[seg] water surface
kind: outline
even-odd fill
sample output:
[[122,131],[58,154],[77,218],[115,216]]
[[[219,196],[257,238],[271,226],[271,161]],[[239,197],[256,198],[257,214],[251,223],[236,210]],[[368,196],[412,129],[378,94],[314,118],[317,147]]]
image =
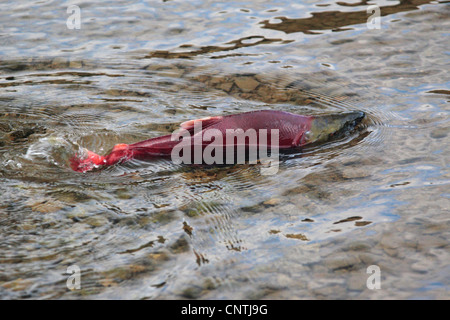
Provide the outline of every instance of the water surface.
[[[449,273],[448,229],[449,197],[449,57],[448,53],[449,7],[445,1],[373,1],[381,10],[380,30],[366,27],[368,2],[299,1],[255,1],[218,3],[211,1],[92,1],[87,2],[21,1],[0,3],[0,298],[5,299],[23,298],[40,299],[118,298],[137,299],[345,299],[352,298],[375,299],[448,299]],[[166,160],[147,162],[135,161],[83,174],[71,171],[67,159],[83,147],[103,155],[117,143],[131,143],[173,132],[181,122],[202,117],[258,110],[271,109],[311,115],[360,110],[369,115],[362,130],[339,140],[283,157],[277,175],[262,176],[259,164],[218,167],[180,166]],[[71,291],[66,287],[67,268],[75,264],[81,268],[81,289]],[[377,264],[381,271],[381,290],[369,290],[366,285],[368,266]],[[81,8],[81,29],[67,29],[67,7],[74,4]]]

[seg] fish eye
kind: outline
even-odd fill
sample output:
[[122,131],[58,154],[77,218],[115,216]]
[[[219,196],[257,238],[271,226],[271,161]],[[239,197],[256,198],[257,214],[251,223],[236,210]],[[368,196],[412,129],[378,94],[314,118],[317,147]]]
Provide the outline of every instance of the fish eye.
[[307,131],[305,132],[303,137],[304,141],[311,141],[312,137],[313,139],[313,135],[312,131]]

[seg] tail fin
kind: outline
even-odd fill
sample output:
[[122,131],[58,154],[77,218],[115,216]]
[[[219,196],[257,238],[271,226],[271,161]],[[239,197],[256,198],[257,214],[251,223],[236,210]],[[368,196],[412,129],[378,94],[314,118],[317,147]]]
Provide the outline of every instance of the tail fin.
[[87,158],[81,158],[78,154],[74,156],[69,160],[70,162],[70,167],[75,171],[80,172],[84,172],[89,171],[93,169],[97,166],[98,166],[102,165],[106,163],[106,158],[88,150],[87,151]]

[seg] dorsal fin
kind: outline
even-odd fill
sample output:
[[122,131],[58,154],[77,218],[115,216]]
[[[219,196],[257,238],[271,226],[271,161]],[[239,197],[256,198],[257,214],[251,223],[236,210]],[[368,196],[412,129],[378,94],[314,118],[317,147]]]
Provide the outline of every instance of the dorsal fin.
[[194,126],[196,122],[200,121],[203,129],[212,125],[216,123],[221,120],[222,120],[223,117],[221,116],[214,116],[212,117],[207,117],[199,119],[191,120],[189,120],[180,124],[180,127],[189,131],[194,129]]

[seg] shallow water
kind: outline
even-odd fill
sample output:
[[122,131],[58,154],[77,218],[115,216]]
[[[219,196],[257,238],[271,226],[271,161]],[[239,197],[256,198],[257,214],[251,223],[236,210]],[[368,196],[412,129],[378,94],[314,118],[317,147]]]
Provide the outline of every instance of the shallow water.
[[[448,43],[449,7],[445,1],[374,1],[381,9],[381,29],[368,29],[366,2],[299,1],[257,1],[217,3],[210,1],[94,1],[75,3],[81,7],[81,29],[67,29],[68,3],[18,1],[0,4],[0,295],[2,299],[25,298],[39,299],[118,298],[141,299],[256,299],[351,298],[374,299],[449,299],[449,257],[449,111],[450,91]],[[283,157],[277,175],[260,175],[260,164],[219,167],[181,166],[166,160],[148,162],[136,161],[82,174],[71,171],[67,159],[83,147],[103,155],[117,143],[130,143],[173,132],[185,120],[260,109],[277,109],[302,114],[322,114],[362,109],[368,116],[363,130],[342,139]],[[381,290],[371,290],[366,286],[368,266],[377,265],[381,271]],[[74,265],[81,269],[81,288],[72,291],[67,288],[67,268]]]

